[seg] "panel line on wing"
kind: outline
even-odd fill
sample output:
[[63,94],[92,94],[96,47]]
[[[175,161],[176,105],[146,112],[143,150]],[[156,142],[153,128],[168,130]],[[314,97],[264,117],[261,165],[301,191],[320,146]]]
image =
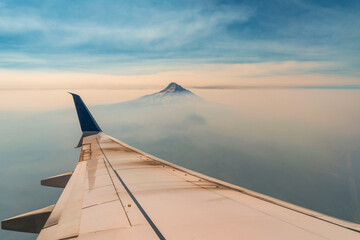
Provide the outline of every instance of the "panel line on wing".
[[[132,224],[126,211],[124,207],[124,205],[121,199],[117,190],[116,189],[114,182],[112,178],[106,162],[104,158],[103,160],[105,165],[108,173],[110,177],[112,183],[117,196],[118,196],[120,202],[125,214],[130,225],[131,227],[132,225]],[[106,158],[105,154],[103,152],[103,154],[105,157]],[[99,145],[100,149],[102,148]]]
[[96,139],[97,143],[98,143],[99,147],[107,161],[109,165],[112,169],[115,174],[125,189],[136,205],[143,215],[154,231],[159,238],[159,239],[164,240],[165,240],[165,238],[154,223],[151,219],[147,214],[135,197],[129,189],[125,183],[113,167],[102,149],[98,139]]

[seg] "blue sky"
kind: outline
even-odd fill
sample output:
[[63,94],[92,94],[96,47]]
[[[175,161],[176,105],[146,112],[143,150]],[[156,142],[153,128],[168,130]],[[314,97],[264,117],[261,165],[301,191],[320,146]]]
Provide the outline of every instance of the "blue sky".
[[[266,63],[281,64],[288,62],[298,63],[296,74],[317,74],[360,78],[360,1],[315,1],[299,0],[287,1],[283,0],[233,1],[198,0],[194,1],[108,1],[44,1],[36,1],[0,1],[0,69],[6,71],[30,71],[86,73],[116,75],[150,74],[184,69],[200,65],[262,64]],[[275,74],[271,71],[265,75],[291,74],[292,68]],[[302,67],[308,63],[313,63],[316,67]]]

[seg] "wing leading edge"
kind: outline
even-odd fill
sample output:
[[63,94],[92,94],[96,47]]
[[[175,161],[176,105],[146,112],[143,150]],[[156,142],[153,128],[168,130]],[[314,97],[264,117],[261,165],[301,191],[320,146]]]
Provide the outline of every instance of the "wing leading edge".
[[[99,240],[108,239],[269,239],[360,239],[360,225],[337,219],[272,198],[198,173],[181,167],[150,155],[128,145],[103,133],[86,106],[78,95],[72,93],[83,133],[79,162],[73,172],[44,180],[48,186],[64,187],[64,190],[55,206],[32,212],[30,216],[41,213],[41,220],[36,226],[30,225],[39,234],[38,239],[54,240],[63,239]],[[23,215],[29,219],[29,213],[2,221],[3,229],[21,231],[23,227],[19,226],[24,222]]]

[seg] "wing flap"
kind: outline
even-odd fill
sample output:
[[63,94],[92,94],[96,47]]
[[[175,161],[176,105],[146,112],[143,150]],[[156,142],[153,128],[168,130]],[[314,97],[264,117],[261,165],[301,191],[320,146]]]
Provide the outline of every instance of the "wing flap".
[[41,180],[41,185],[44,186],[60,188],[65,188],[65,187],[69,180],[73,172],[70,172],[66,173],[58,175],[48,178]]
[[52,211],[55,205],[50,205],[50,206],[40,209],[36,210],[20,215],[7,219],[1,222],[1,228],[5,230],[8,230],[21,232],[36,233],[40,233],[44,225]]

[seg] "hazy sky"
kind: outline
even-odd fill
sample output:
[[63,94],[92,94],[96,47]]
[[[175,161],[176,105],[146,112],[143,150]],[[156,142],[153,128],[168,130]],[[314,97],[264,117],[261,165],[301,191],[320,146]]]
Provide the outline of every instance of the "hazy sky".
[[83,1],[52,1],[40,0],[32,1],[0,0],[0,88],[130,88],[142,86],[160,86],[174,80],[186,86],[229,85],[321,85],[325,84],[360,85],[360,43],[360,1],[312,0],[237,1],[203,0],[191,1],[151,1],[147,0],[127,1]]

